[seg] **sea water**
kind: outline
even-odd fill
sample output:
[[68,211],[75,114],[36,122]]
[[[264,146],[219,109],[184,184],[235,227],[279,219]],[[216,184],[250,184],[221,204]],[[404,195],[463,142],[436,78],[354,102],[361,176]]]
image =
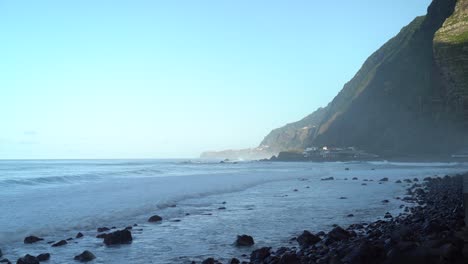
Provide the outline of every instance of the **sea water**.
[[[408,183],[396,184],[396,180],[441,176],[468,171],[468,163],[408,163],[374,162],[323,163],[301,162],[254,162],[220,163],[216,161],[194,160],[34,160],[14,161],[0,161],[0,248],[6,257],[13,261],[26,254],[52,253],[49,263],[74,263],[73,256],[90,249],[97,257],[92,263],[188,263],[210,257],[225,259],[232,257],[243,259],[242,254],[249,254],[252,249],[263,246],[295,246],[291,238],[306,230],[314,232],[331,230],[333,224],[344,226],[354,223],[370,222],[382,218],[387,211],[397,215],[403,202],[395,197],[404,197]],[[126,245],[108,247],[104,246],[101,239],[95,238],[97,226],[115,227],[119,229],[136,224],[132,231],[133,243]],[[237,235],[246,234],[254,236],[255,244],[253,248],[238,248],[233,245]],[[45,242],[74,237],[77,232],[83,232],[84,238],[70,240],[68,245],[54,248]],[[44,241],[29,245],[22,244],[24,237],[29,235],[44,237]],[[155,214],[162,216],[164,220],[156,224],[148,223],[146,219]],[[390,181],[379,184],[379,179],[388,177]],[[320,180],[327,177],[335,177],[330,181]],[[385,198],[390,203],[382,203]]]

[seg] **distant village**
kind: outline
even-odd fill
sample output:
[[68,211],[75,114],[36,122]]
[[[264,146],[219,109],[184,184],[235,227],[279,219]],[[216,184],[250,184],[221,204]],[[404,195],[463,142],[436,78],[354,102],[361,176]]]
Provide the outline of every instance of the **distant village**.
[[330,147],[325,146],[321,147],[310,147],[303,150],[298,150],[284,151],[280,152],[277,156],[273,156],[270,160],[275,161],[275,160],[280,161],[338,161],[361,160],[372,160],[380,157],[376,154],[368,153],[355,147]]

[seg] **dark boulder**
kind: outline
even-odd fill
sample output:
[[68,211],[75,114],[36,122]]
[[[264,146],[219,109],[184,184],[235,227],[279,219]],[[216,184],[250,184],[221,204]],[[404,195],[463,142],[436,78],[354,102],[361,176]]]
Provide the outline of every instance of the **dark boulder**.
[[99,234],[95,237],[98,238],[104,239],[107,235],[107,233],[102,233],[104,234]]
[[0,259],[0,263],[11,264],[11,262],[7,259],[6,258],[1,260]]
[[353,177],[352,180],[358,180],[358,178],[357,177]]
[[254,245],[254,240],[251,236],[245,235],[238,235],[236,241],[236,246],[250,246]]
[[294,253],[286,253],[280,257],[278,264],[301,264],[300,258]]
[[219,207],[218,210],[225,210],[227,208],[225,207]]
[[308,247],[317,243],[322,240],[319,237],[313,234],[306,230],[301,234],[301,235],[297,237],[297,241],[301,247]]
[[265,262],[263,261],[271,255],[270,250],[272,248],[268,247],[262,247],[262,248],[252,251],[251,255],[250,256],[250,262],[253,264],[261,264]]
[[17,264],[39,264],[39,260],[35,257],[28,254],[24,256],[25,257],[20,258],[17,260]]
[[240,261],[236,258],[232,258],[229,263],[230,264],[240,264]]
[[50,259],[50,254],[48,253],[42,253],[44,254],[40,254],[35,258],[39,259],[37,260],[41,262],[43,261],[46,261]]
[[347,263],[351,263],[368,264],[378,263],[385,258],[385,252],[383,248],[378,246],[373,245],[368,242],[363,242],[358,246],[353,248],[351,252],[344,257],[343,262]]
[[204,260],[203,259],[202,264],[215,264],[217,263],[214,258],[208,258]]
[[74,261],[75,260],[82,262],[87,262],[92,260],[96,258],[94,254],[87,250],[86,250],[81,253],[81,254],[74,257]]
[[338,226],[328,233],[328,238],[329,238],[335,241],[339,241],[347,239],[351,237],[352,236],[351,233]]
[[320,180],[325,181],[334,180],[334,177],[329,177],[325,178],[323,178]]
[[25,238],[24,241],[25,244],[29,244],[36,243],[36,242],[44,240],[44,239],[34,236],[29,236]]
[[68,244],[66,240],[60,240],[60,241],[54,244],[52,244],[52,247],[56,247],[63,246],[67,244]]
[[123,230],[118,230],[114,232],[107,234],[104,238],[104,244],[108,245],[125,244],[131,243],[133,239],[130,231],[125,229]]
[[84,236],[80,231],[79,233],[77,233],[76,237],[75,235],[76,238],[80,238]]
[[397,180],[396,183],[402,183],[402,181],[401,180]]
[[99,227],[98,229],[97,227],[97,232],[101,233],[99,232],[105,232],[111,230],[109,228],[105,227]]
[[389,179],[386,177],[385,177],[381,179],[380,182],[387,182]]
[[151,216],[148,220],[148,222],[157,222],[162,221],[162,217],[161,217],[157,215],[155,215]]

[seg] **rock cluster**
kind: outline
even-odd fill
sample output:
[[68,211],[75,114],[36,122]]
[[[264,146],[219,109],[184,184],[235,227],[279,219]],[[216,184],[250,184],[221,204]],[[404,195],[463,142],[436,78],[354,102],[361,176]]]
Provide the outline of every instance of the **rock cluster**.
[[385,216],[385,220],[380,220],[367,224],[354,224],[345,229],[337,226],[326,234],[322,232],[315,234],[305,230],[296,240],[301,248],[280,248],[275,251],[268,247],[263,247],[255,250],[251,253],[249,262],[242,263],[263,264],[299,264],[303,263],[324,264],[332,263],[337,264],[423,264],[467,263],[468,255],[468,232],[465,228],[462,201],[462,188],[461,175],[451,177],[426,178],[423,184],[415,183],[407,190],[411,197],[403,200],[413,203],[413,207],[405,207],[409,214],[401,214],[393,217],[389,212]]

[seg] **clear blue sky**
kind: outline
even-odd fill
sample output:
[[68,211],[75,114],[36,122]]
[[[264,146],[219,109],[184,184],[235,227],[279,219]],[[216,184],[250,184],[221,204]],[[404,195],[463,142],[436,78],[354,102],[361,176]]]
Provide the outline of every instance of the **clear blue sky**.
[[325,106],[357,71],[367,57],[418,15],[424,15],[431,0],[358,0],[354,1],[274,0],[122,1],[118,0],[42,1],[0,0],[0,158],[140,158],[197,157],[201,151],[257,146],[270,130],[302,118],[320,106]]

